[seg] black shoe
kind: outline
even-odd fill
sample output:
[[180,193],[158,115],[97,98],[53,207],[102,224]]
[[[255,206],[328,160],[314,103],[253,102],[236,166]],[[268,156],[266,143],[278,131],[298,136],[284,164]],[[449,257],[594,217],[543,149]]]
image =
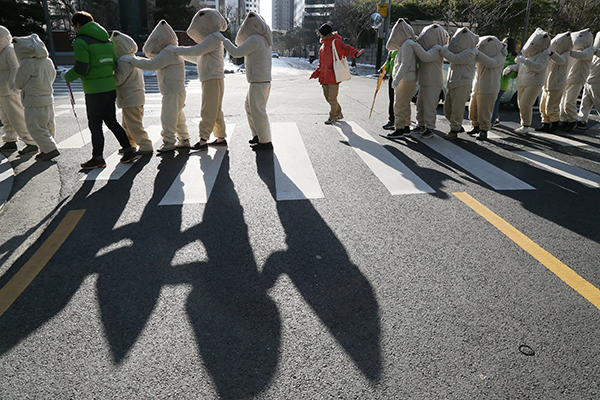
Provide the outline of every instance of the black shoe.
[[481,129],[475,138],[477,140],[484,141],[482,140],[487,140],[487,131],[482,130]]
[[253,136],[251,140],[248,141],[249,144],[254,144],[259,143],[259,141],[258,136]]
[[554,133],[558,130],[559,126],[559,123],[557,122],[554,122],[550,123],[550,126],[548,130],[548,133]]
[[49,161],[53,159],[55,157],[61,154],[59,152],[57,149],[55,149],[47,153],[39,153],[42,155],[39,157],[36,156],[36,159],[38,159],[42,161]]
[[22,155],[28,154],[30,153],[34,153],[38,151],[38,146],[36,145],[27,145],[26,147],[19,151],[19,154]]
[[224,138],[222,141],[218,141],[216,138],[213,142],[208,142],[207,144],[210,146],[218,146],[216,147],[223,146],[227,146],[227,142]]
[[190,148],[193,150],[207,150],[208,148],[208,143],[206,142],[203,144],[199,143],[201,142],[199,141]]
[[576,128],[584,130],[587,129],[587,122],[582,121],[578,121],[576,127]]
[[395,123],[393,121],[389,121],[384,125],[382,127],[383,129],[388,130],[394,130],[395,128]]
[[399,138],[404,137],[405,134],[410,133],[410,127],[405,127],[401,129],[397,129],[393,132],[385,136],[388,138]]
[[4,145],[0,147],[0,151],[15,151],[17,150],[17,146],[16,142],[5,142],[5,144]]
[[84,169],[89,169],[102,168],[106,166],[106,164],[103,158],[101,157],[93,157],[93,158],[86,162],[82,164],[81,163],[81,168]]
[[473,126],[473,129],[467,132],[467,134],[471,135],[475,135],[479,133],[481,130],[479,126]]
[[120,161],[122,163],[129,163],[133,161],[138,157],[139,157],[137,153],[131,149],[129,151],[125,152]]
[[273,148],[272,142],[260,143],[260,142],[252,146],[252,150],[254,151],[265,150],[272,150]]
[[577,121],[572,121],[574,122],[565,123],[562,128],[564,131],[568,132],[572,132],[575,128],[577,124]]
[[426,138],[424,139],[430,138],[434,136],[433,129],[427,128],[421,134],[421,138]]
[[549,132],[551,124],[552,123],[542,123],[541,127],[535,128],[535,131],[540,132]]
[[411,133],[416,133],[420,134],[427,129],[423,126],[415,126],[411,131]]

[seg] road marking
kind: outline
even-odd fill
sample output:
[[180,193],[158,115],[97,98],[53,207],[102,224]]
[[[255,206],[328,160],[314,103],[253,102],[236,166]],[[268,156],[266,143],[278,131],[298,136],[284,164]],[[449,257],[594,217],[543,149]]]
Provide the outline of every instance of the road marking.
[[12,188],[15,174],[13,169],[9,161],[4,155],[0,154],[0,209],[2,207],[10,195]]
[[[188,160],[174,181],[165,195],[160,201],[159,206],[166,205],[199,204],[203,204],[207,202],[215,183],[223,158],[228,150],[227,147],[215,147],[209,146],[207,151],[197,151],[190,154]],[[228,141],[231,141],[236,124],[226,124],[226,131],[228,134]]]
[[418,138],[421,142],[461,167],[487,184],[496,190],[535,190],[535,188],[513,176],[501,169],[476,156],[468,151],[453,143],[436,135],[431,138],[426,139]]
[[[67,139],[64,140],[57,145],[59,149],[65,149],[80,148],[86,145],[91,142],[91,134],[89,128],[85,128],[80,132],[78,132]],[[82,123],[81,118],[79,121],[80,125]]]
[[600,290],[588,282],[574,271],[515,228],[465,192],[461,193],[452,193],[459,199],[498,229],[516,244],[527,252],[568,285],[576,291],[596,307],[600,310]]
[[65,217],[59,224],[56,229],[33,255],[0,291],[0,316],[8,309],[27,287],[44,267],[64,242],[76,226],[86,210],[72,210],[67,213]]
[[392,195],[396,195],[420,193],[435,193],[435,190],[428,185],[396,157],[380,144],[369,134],[354,122],[342,123],[334,126],[338,131],[347,141],[357,154],[370,169],[373,173],[384,185]]
[[600,175],[591,172],[583,169],[547,155],[539,151],[515,151],[514,153],[527,159],[549,171],[576,181],[581,183],[586,186],[593,188],[600,188]]
[[549,133],[543,133],[532,131],[534,132],[530,132],[530,135],[536,137],[544,139],[558,144],[567,147],[582,147],[587,146],[587,144],[579,141],[574,140],[569,138],[556,135]]
[[273,136],[274,156],[274,169],[276,196],[277,201],[310,199],[323,198],[324,196],[304,144],[296,123],[272,123],[271,126]]
[[[102,180],[119,180],[136,162],[126,163],[121,163],[122,154],[117,151],[110,156],[105,161],[107,167],[94,169],[90,170],[86,175],[81,178],[81,180],[91,181]],[[153,125],[146,128],[150,140],[154,143],[161,139],[161,125]]]

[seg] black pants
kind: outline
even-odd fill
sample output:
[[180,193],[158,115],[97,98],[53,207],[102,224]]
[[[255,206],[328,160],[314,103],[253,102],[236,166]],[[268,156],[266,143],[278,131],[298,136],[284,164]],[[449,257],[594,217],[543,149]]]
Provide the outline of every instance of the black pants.
[[388,85],[389,105],[388,113],[389,115],[389,121],[391,122],[395,122],[394,105],[395,88],[392,88],[392,84],[393,80],[391,76],[389,77],[388,78]]
[[115,104],[116,98],[116,90],[107,92],[90,94],[85,94],[86,109],[88,121],[88,126],[90,130],[92,138],[93,154],[94,157],[103,157],[104,143],[104,139],[102,123],[104,122],[113,133],[121,146],[125,152],[131,150],[131,146],[125,130],[118,122],[116,118],[116,108]]

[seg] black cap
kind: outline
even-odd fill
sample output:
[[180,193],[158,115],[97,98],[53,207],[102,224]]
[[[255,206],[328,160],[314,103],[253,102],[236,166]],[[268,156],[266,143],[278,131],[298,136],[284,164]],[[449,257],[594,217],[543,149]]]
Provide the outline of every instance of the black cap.
[[318,30],[321,35],[326,36],[332,33],[334,31],[329,23],[325,23],[319,27]]

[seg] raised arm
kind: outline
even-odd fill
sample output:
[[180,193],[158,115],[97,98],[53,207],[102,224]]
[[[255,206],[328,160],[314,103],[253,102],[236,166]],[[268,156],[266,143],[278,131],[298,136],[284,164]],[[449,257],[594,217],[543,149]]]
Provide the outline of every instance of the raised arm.
[[218,48],[221,44],[221,42],[216,36],[212,35],[208,35],[203,41],[193,46],[169,46],[169,50],[173,52],[178,55],[183,56],[187,61],[189,57],[197,57],[211,52]]
[[469,48],[464,50],[457,54],[452,52],[445,47],[440,50],[440,54],[447,60],[451,63],[456,64],[469,64],[473,62],[476,58],[477,50]]
[[417,42],[411,42],[415,53],[419,60],[425,62],[431,62],[439,60],[441,56],[440,51],[442,47],[436,44],[427,51],[425,51],[421,45]]
[[498,68],[504,65],[506,57],[501,51],[495,57],[490,57],[480,51],[477,56],[477,62],[481,63],[484,66],[490,68]]
[[220,32],[215,32],[213,35],[222,41],[225,48],[230,55],[237,58],[246,56],[255,51],[263,44],[256,37],[250,36],[241,46],[237,47],[228,39],[223,36]]

